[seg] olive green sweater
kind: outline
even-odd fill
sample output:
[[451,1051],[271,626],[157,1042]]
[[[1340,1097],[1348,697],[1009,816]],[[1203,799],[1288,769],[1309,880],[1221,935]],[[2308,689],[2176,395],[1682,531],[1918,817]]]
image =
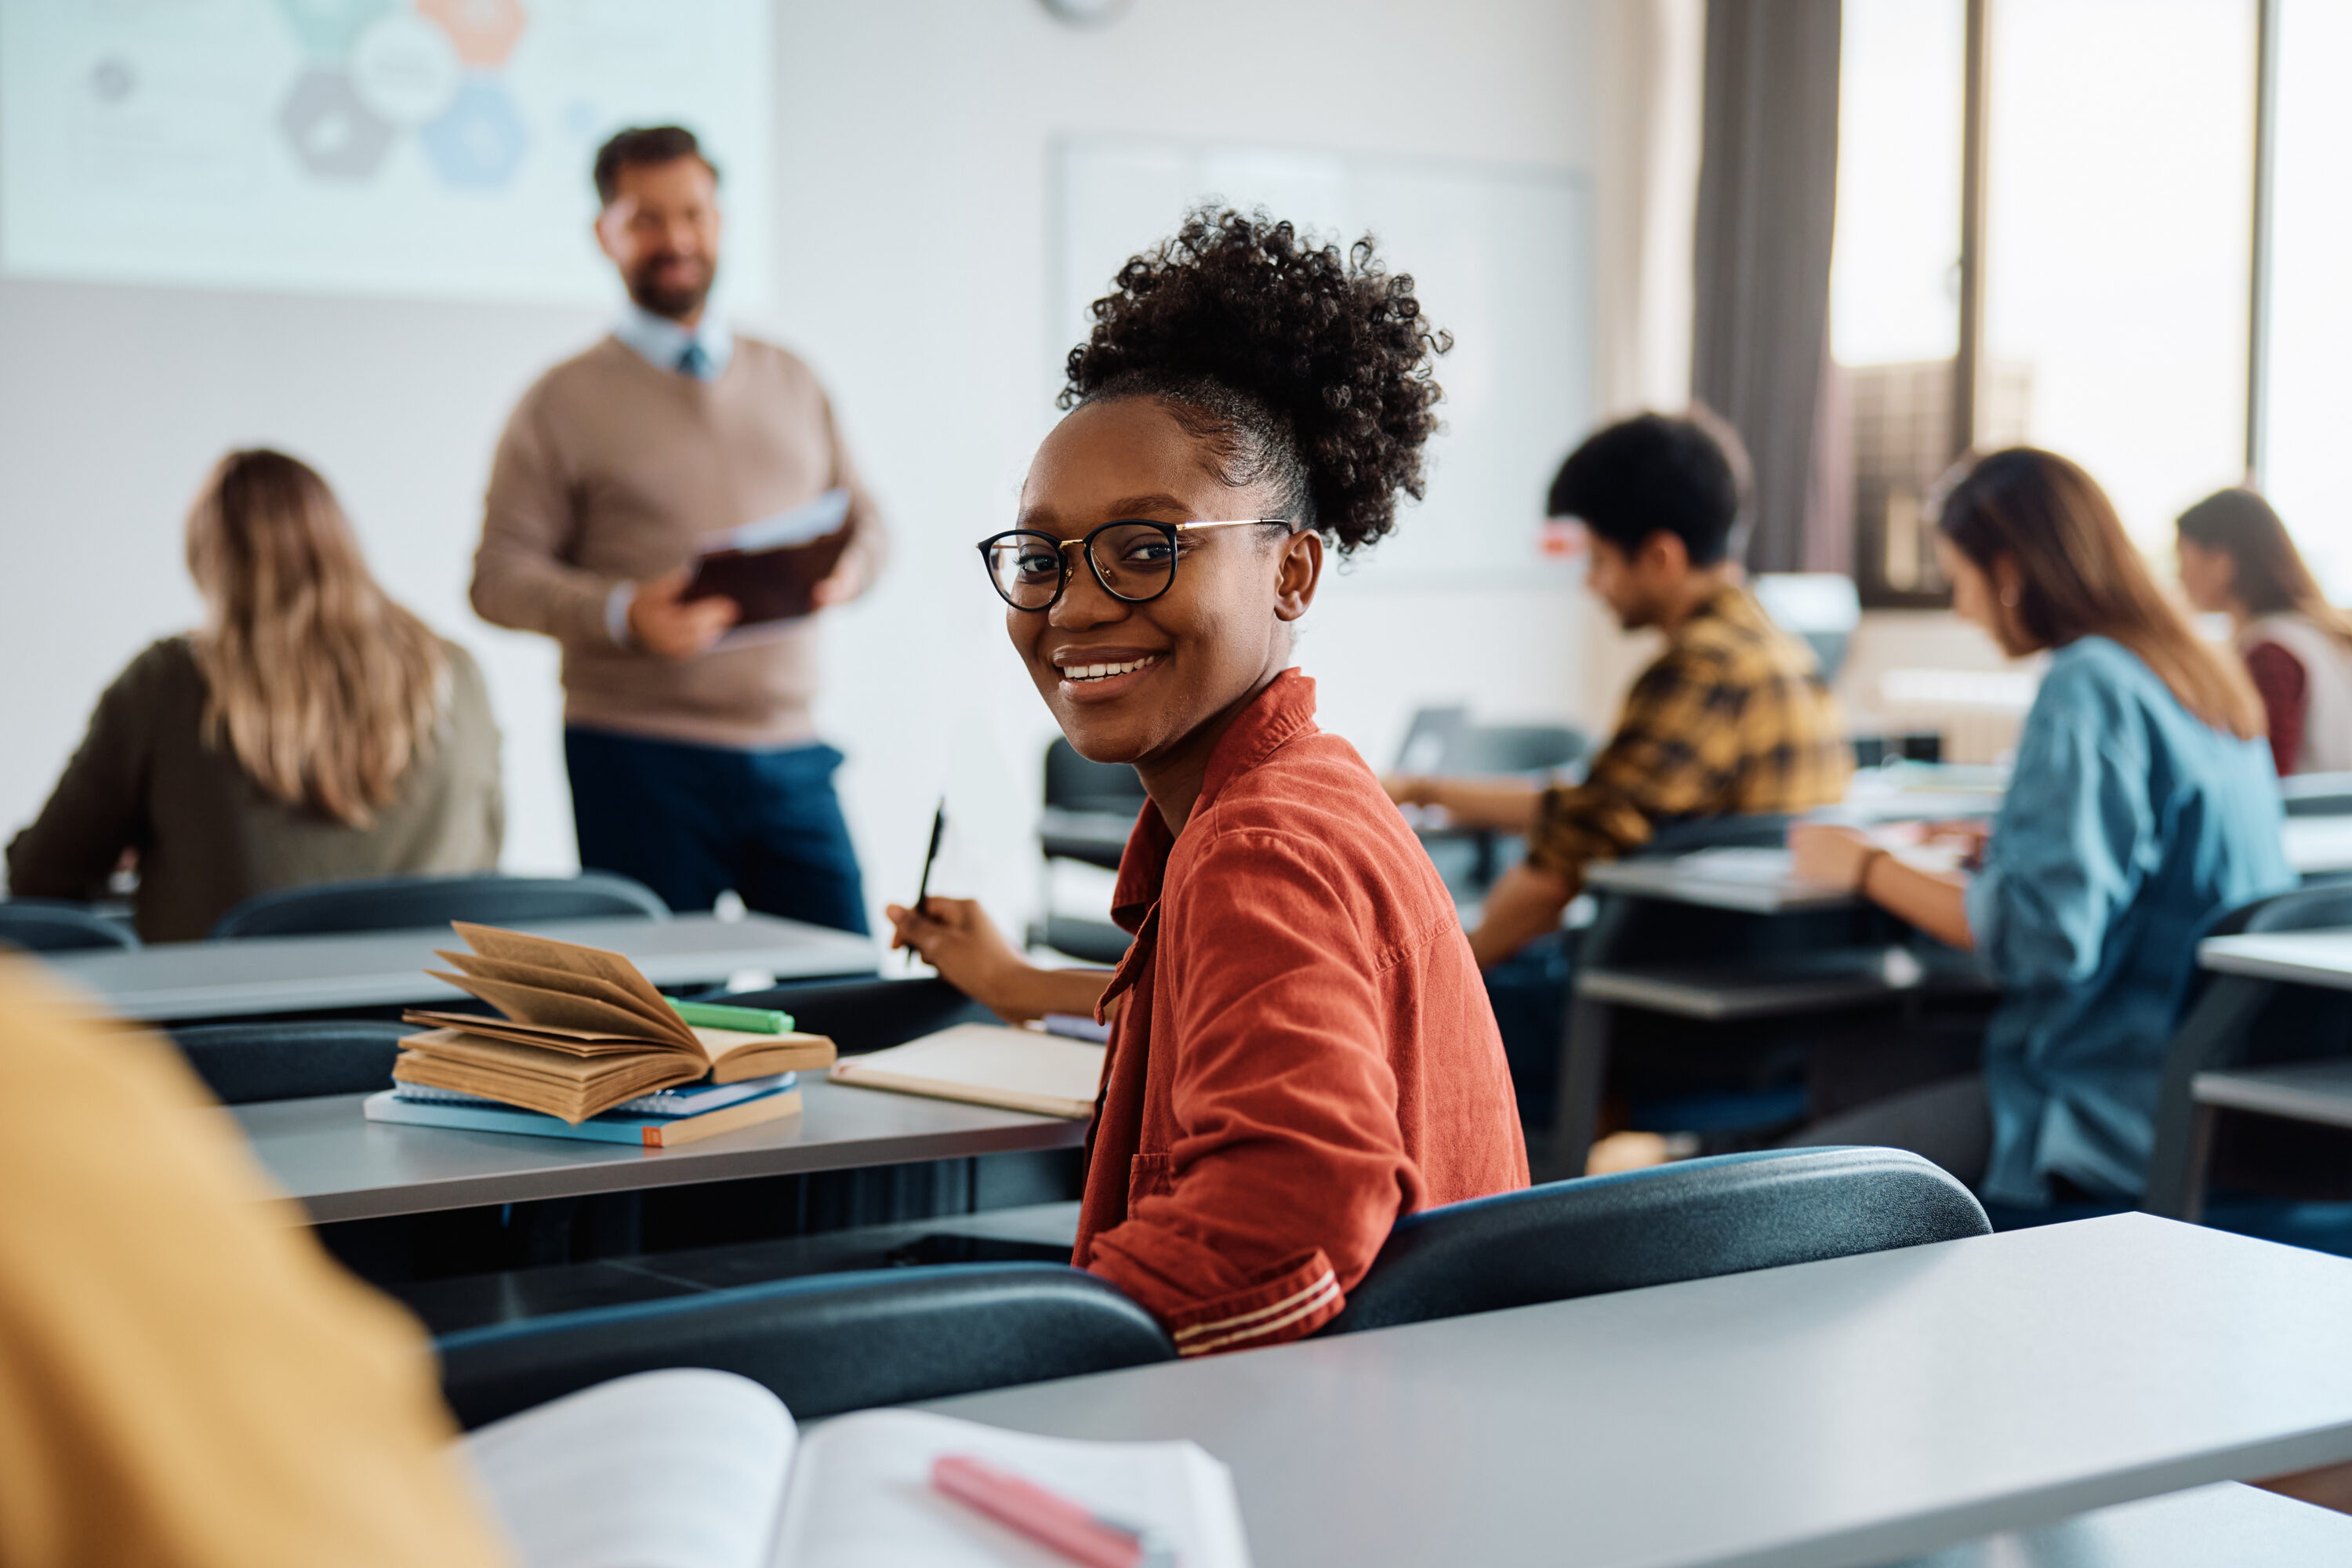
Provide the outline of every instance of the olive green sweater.
[[445,642],[449,692],[433,742],[400,780],[396,799],[361,830],[266,795],[230,753],[207,742],[202,731],[207,685],[185,637],[157,641],[132,661],[100,698],[88,732],[39,817],[8,844],[8,890],[16,897],[99,898],[126,848],[137,854],[136,926],[150,942],[201,939],[228,908],[255,894],[313,883],[395,873],[457,873],[494,868],[504,827],[498,733],[481,673],[464,649]]

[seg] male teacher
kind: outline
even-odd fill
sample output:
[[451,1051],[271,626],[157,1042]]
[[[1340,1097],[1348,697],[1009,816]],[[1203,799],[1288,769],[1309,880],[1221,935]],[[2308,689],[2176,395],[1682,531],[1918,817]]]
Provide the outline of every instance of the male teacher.
[[562,645],[568,765],[582,865],[638,879],[677,910],[705,910],[731,887],[751,909],[863,933],[867,931],[860,873],[831,779],[842,755],[815,739],[810,712],[818,676],[814,615],[734,630],[739,606],[724,597],[685,598],[698,540],[798,508],[837,488],[847,490],[849,547],[812,596],[819,607],[850,600],[871,584],[886,552],[883,525],[854,470],[823,390],[806,364],[782,348],[731,332],[709,306],[721,234],[717,171],[687,129],[625,130],[599,150],[593,174],[602,205],[594,231],[631,300],[611,336],[545,374],[515,408],[496,452],[470,598],[490,623],[550,635]]

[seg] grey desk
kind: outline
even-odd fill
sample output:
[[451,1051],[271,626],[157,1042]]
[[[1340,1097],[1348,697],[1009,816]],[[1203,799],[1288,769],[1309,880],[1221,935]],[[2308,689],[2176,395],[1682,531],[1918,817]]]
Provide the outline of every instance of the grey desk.
[[[433,952],[463,944],[446,927],[376,932],[164,944],[140,949],[46,954],[49,967],[121,1016],[158,1022],[452,1001],[458,994],[424,971],[444,966]],[[875,973],[878,951],[870,938],[757,914],[729,921],[705,913],[663,920],[602,920],[536,922],[530,931],[623,952],[656,985],[724,982],[734,972],[758,969],[785,979]]]
[[2329,816],[2290,816],[2284,826],[2284,845],[2290,866],[2302,876],[2335,875],[2352,870],[2352,816],[2333,815]]
[[2108,1218],[1498,1312],[973,1395],[927,1407],[1017,1429],[1093,1439],[1192,1437],[1233,1468],[1255,1559],[1260,1566],[1575,1563],[1580,1568],[1859,1568],[2051,1524],[2136,1499],[2352,1459],[2352,1262],[2129,1214]]
[[[2352,1126],[2352,1063],[2325,1062],[2251,1069],[2216,1070],[2210,1065],[2229,1059],[2281,984],[2352,992],[2352,930],[2248,934],[2208,939],[2199,945],[2198,962],[2214,978],[2168,1047],[2145,1205],[2150,1212],[2189,1220],[2200,1215],[2216,1111],[2231,1109],[2341,1126]],[[2290,819],[2330,823],[2334,818]]]
[[1849,891],[1799,880],[1788,872],[1786,851],[1755,848],[1703,850],[1674,858],[1598,862],[1586,868],[1585,880],[1595,890],[1759,914],[1769,914],[1853,907],[1856,901]]
[[374,1123],[362,1117],[361,1095],[251,1104],[209,1114],[230,1115],[276,1183],[302,1205],[309,1221],[321,1223],[691,1184],[1079,1146],[1086,1123],[837,1085],[804,1079],[802,1115],[661,1151],[610,1143]]

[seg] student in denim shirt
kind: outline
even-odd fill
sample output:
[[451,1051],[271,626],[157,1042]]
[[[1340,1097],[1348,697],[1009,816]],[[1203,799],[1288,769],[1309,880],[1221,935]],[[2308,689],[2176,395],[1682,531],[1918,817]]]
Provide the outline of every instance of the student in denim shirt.
[[1973,878],[1939,877],[1900,862],[1853,829],[1807,824],[1790,834],[1801,874],[1855,889],[1941,941],[1984,954],[2005,995],[1986,1033],[1980,1072],[1910,1089],[1814,1125],[1791,1142],[1892,1144],[1934,1158],[1996,1204],[2038,1207],[2065,1195],[2135,1196],[2143,1186],[2162,1057],[2195,970],[2195,943],[2228,910],[2294,885],[2281,846],[2282,813],[2259,700],[2241,668],[2201,642],[2158,591],[2104,493],[2079,467],[2046,452],[2020,447],[1984,457],[1960,478],[1941,510],[1938,548],[1959,615],[1984,626],[2011,657],[2052,649],[2051,662],[2021,737],[2009,792]]

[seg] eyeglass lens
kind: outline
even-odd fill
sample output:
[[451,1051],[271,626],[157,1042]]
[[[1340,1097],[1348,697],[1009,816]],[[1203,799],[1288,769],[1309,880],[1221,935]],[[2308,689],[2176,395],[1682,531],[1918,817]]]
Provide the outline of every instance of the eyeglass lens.
[[[1086,549],[1099,581],[1115,596],[1132,602],[1148,601],[1164,592],[1171,579],[1176,554],[1175,543],[1167,529],[1146,523],[1114,523],[1093,533]],[[1002,595],[1018,609],[1041,609],[1051,604],[1061,588],[1064,554],[1046,536],[1023,533],[997,539],[988,549],[988,566]]]

